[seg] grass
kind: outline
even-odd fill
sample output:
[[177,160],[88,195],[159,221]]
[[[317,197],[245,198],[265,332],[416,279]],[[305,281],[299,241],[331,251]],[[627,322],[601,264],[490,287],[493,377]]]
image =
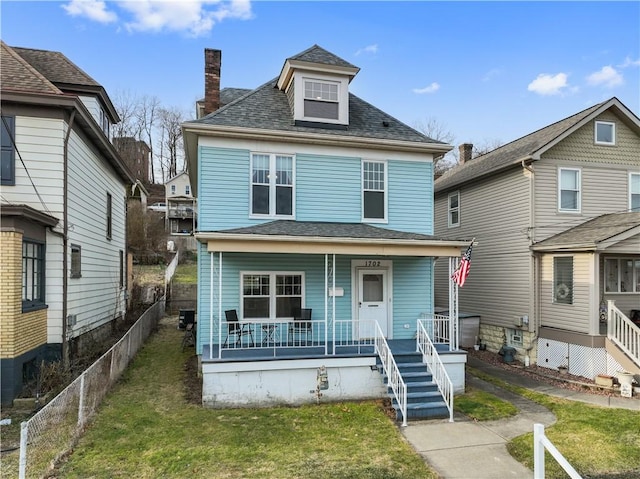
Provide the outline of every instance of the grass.
[[510,403],[499,398],[492,394],[467,386],[464,394],[456,397],[454,403],[454,410],[462,413],[472,419],[479,421],[485,421],[496,420],[510,417],[517,414],[518,409]]
[[385,413],[381,402],[336,403],[304,406],[295,408],[285,407],[258,409],[206,409],[186,402],[184,398],[184,364],[194,352],[181,352],[179,332],[165,323],[141,351],[121,381],[106,399],[98,415],[65,464],[59,469],[57,477],[64,478],[238,478],[343,478],[382,479],[437,478],[436,474],[430,470],[402,436],[397,427]]
[[186,263],[184,264],[179,264],[175,272],[172,280],[174,283],[189,284],[197,284],[197,264],[193,263]]
[[[506,383],[469,367],[469,370],[473,375],[528,398],[546,407],[556,415],[557,421],[554,425],[545,429],[545,434],[575,469],[584,477],[640,479],[640,415],[637,411],[593,406],[584,403],[566,400],[538,393]],[[533,470],[533,431],[510,441],[507,446],[508,450],[513,457],[529,468]],[[549,453],[546,453],[546,479],[563,479],[568,477]]]

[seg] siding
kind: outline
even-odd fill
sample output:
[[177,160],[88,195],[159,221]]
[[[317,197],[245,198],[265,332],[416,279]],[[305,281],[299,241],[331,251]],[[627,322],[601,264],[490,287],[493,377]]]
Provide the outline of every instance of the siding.
[[[393,318],[393,339],[414,339],[416,328],[416,322],[421,313],[433,311],[432,290],[431,286],[432,280],[432,270],[433,258],[397,257],[393,259],[393,300],[392,304]],[[409,324],[409,328],[404,328],[405,324]]]
[[388,209],[389,222],[387,227],[396,230],[426,234],[433,234],[433,180],[432,163],[412,162],[393,160],[388,162],[388,188],[389,192]]
[[100,119],[100,115],[101,107],[99,102],[96,97],[88,96],[78,96],[84,105],[92,115],[96,123],[101,129],[102,125]]
[[541,326],[562,329],[581,333],[590,334],[590,324],[594,316],[598,314],[598,310],[592,311],[590,306],[594,290],[594,279],[591,273],[591,266],[594,260],[593,254],[579,254],[573,255],[574,261],[573,265],[574,271],[574,297],[571,305],[553,303],[553,255],[547,254],[542,256],[540,295]]
[[[492,178],[469,185],[460,190],[460,227],[448,228],[447,211],[448,192],[438,193],[435,204],[435,227],[437,236],[460,238],[476,238],[477,244],[473,249],[470,273],[464,287],[459,289],[459,311],[481,315],[483,323],[507,327],[513,326],[516,317],[526,315],[532,317],[533,287],[531,283],[532,265],[527,234],[529,223],[529,175],[518,167],[499,174]],[[448,258],[437,259],[435,270],[435,290],[436,306],[448,308],[448,296],[450,281],[448,274]]]

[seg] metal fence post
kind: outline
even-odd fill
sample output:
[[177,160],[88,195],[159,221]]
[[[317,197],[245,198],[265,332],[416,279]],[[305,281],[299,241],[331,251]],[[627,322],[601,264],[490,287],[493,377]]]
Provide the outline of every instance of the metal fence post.
[[26,479],[27,454],[28,434],[28,421],[26,421],[21,423],[20,440],[19,463],[19,479]]

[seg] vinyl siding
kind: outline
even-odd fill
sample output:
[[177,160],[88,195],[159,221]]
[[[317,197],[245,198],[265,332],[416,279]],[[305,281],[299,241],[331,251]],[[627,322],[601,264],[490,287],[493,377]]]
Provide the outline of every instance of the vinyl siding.
[[[524,315],[532,316],[532,288],[531,279],[532,263],[527,235],[530,213],[529,173],[518,167],[460,189],[460,227],[448,228],[447,214],[448,190],[437,195],[435,205],[435,224],[437,237],[476,238],[477,245],[473,248],[470,272],[466,283],[459,291],[459,311],[481,316],[484,323],[507,327],[513,326],[516,317]],[[448,276],[448,258],[437,259],[435,270],[435,290],[436,306],[447,308],[450,280]]]
[[388,211],[389,221],[387,227],[396,230],[426,234],[433,234],[433,180],[432,163],[410,162],[391,159],[388,163]]
[[78,96],[84,105],[92,115],[96,123],[101,127],[102,127],[100,120],[100,115],[101,107],[99,101],[96,97],[88,96]]
[[[393,339],[413,339],[415,334],[417,321],[421,313],[433,312],[432,290],[431,286],[432,278],[432,270],[433,258],[398,257],[393,259],[393,301],[392,305],[393,317]],[[405,329],[404,324],[409,324],[409,328]]]
[[590,307],[594,291],[594,279],[591,272],[594,255],[590,254],[573,254],[574,289],[573,304],[553,304],[553,261],[554,255],[550,254],[543,255],[541,260],[542,264],[540,294],[541,326],[566,330],[580,333],[591,334],[590,325],[593,317],[597,316],[598,312]]

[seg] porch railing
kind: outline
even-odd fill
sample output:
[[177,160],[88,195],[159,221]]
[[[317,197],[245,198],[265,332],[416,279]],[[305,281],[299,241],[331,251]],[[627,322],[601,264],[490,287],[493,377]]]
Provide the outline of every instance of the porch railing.
[[332,328],[333,346],[332,354],[336,354],[339,350],[347,348],[360,354],[365,350],[371,350],[375,346],[377,330],[377,322],[372,320],[334,320]]
[[608,330],[607,334],[608,338],[620,348],[636,365],[640,367],[640,329],[616,307],[614,301],[608,300]]
[[375,322],[375,329],[376,333],[375,340],[375,350],[381,361],[384,372],[388,379],[388,385],[392,390],[396,401],[402,415],[402,425],[407,427],[407,388],[387,342],[377,322]]
[[449,421],[453,422],[454,391],[452,382],[446,371],[428,331],[435,331],[440,321],[435,319],[433,320],[417,319],[417,350],[423,355],[423,360],[427,365],[432,374],[434,382],[436,383],[443,397],[449,413]]
[[452,322],[449,316],[423,313],[418,321],[422,321],[426,331],[428,333],[429,337],[434,344],[442,344],[447,345],[450,351],[454,350],[456,347],[452,338]]

